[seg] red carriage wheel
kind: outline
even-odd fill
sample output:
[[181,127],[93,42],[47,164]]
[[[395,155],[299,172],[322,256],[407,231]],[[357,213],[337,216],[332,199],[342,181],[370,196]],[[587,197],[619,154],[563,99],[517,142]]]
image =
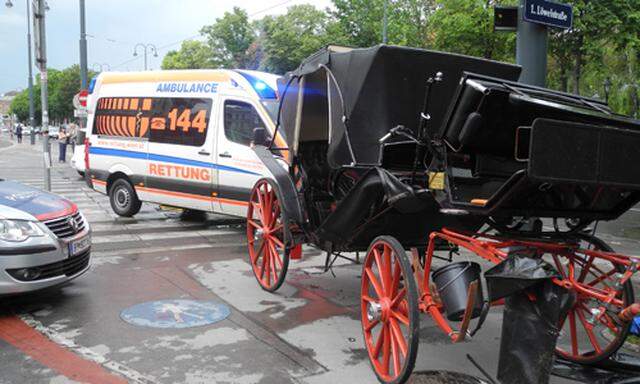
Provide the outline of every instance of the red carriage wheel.
[[[617,314],[635,301],[631,281],[627,281],[615,298],[621,301],[621,305],[613,305],[598,316],[603,303],[593,298],[578,293],[576,303],[570,310],[562,325],[562,329],[558,339],[556,351],[558,355],[565,359],[582,364],[594,364],[606,359],[616,352],[624,342],[629,332],[630,323],[625,323],[618,320]],[[551,260],[563,277],[567,276],[569,265],[573,265],[574,275],[578,281],[585,284],[601,293],[609,293],[615,290],[615,274],[624,271],[624,266],[603,260],[593,258],[583,254],[574,254],[567,257],[553,255]],[[594,236],[580,236],[580,248],[613,252],[611,248],[601,240]]]
[[418,348],[419,317],[416,286],[410,263],[402,246],[395,238],[388,236],[380,236],[375,239],[370,246],[364,262],[361,287],[361,311],[364,340],[372,366],[379,380],[384,383],[402,383],[408,378],[413,370]]
[[253,186],[247,212],[247,235],[249,254],[253,272],[261,287],[266,290],[272,292],[278,289],[282,284],[285,278],[289,264],[288,229],[285,225],[287,222],[285,214],[282,210],[276,184],[270,179],[261,179]]

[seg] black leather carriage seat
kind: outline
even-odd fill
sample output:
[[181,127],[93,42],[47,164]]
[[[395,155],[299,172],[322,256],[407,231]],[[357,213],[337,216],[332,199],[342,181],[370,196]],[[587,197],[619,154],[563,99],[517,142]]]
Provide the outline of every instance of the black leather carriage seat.
[[316,191],[328,192],[328,187],[330,178],[331,170],[327,160],[328,141],[305,141],[299,143],[298,157],[306,175],[306,183]]

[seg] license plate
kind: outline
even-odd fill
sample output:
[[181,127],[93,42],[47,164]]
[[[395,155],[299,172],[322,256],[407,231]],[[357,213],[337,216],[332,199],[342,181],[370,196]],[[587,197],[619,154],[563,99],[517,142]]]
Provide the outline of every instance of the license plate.
[[90,248],[91,244],[91,236],[87,236],[69,243],[69,254],[70,256],[74,256],[85,251]]

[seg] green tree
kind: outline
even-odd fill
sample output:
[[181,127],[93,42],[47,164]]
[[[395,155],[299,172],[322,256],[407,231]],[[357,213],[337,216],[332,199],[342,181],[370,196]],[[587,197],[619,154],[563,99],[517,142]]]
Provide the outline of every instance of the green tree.
[[[384,13],[384,0],[333,0],[334,10],[330,12],[337,22],[338,27],[347,45],[359,47],[366,47],[382,43],[382,37]],[[428,19],[436,7],[435,0],[400,0],[398,1],[388,1],[387,10],[387,30],[388,44],[403,45],[418,47],[423,47],[427,44],[428,30]]]
[[220,66],[220,63],[215,60],[212,50],[206,43],[194,40],[189,40],[182,42],[180,49],[169,51],[162,60],[161,69],[191,69],[216,68]]
[[328,31],[332,22],[330,16],[325,12],[310,5],[296,5],[289,8],[286,14],[275,16],[266,16],[260,23],[262,31],[260,39],[264,52],[264,56],[261,66],[265,70],[276,73],[283,73],[297,67],[303,59],[329,43],[336,43]]
[[[47,72],[48,76],[47,91],[48,89],[48,110],[51,122],[73,119],[73,98],[80,90],[81,81],[79,64],[60,70],[49,68]],[[27,123],[29,110],[28,93],[28,89],[25,89],[14,98],[10,107],[11,112],[15,114],[21,122]],[[37,125],[41,125],[41,87],[40,78],[36,76],[36,79],[33,90],[34,96],[34,116]],[[89,78],[95,76],[95,72],[89,71]]]
[[512,3],[514,1],[466,0],[437,0],[437,10],[431,15],[429,25],[432,37],[431,46],[435,49],[491,59],[513,61],[515,50],[515,35],[510,33],[497,33],[493,31],[493,11],[496,4]]
[[213,52],[213,58],[220,66],[229,67],[245,68],[250,59],[247,54],[247,51],[256,38],[256,33],[248,18],[247,12],[239,7],[234,7],[232,12],[226,12],[222,18],[218,18],[214,24],[202,27],[200,33],[205,36],[210,47]]

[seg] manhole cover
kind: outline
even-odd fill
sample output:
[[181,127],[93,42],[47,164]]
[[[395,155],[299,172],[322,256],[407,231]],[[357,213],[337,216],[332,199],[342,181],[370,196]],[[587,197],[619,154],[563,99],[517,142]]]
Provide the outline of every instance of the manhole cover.
[[211,301],[186,300],[179,299],[175,300],[163,300],[146,302],[132,306],[122,311],[120,315],[123,320],[133,325],[156,328],[184,328],[195,327],[212,324],[222,320],[229,316],[230,312],[228,306]]
[[443,371],[415,371],[406,383],[408,384],[485,384],[485,382],[473,376],[457,372]]

